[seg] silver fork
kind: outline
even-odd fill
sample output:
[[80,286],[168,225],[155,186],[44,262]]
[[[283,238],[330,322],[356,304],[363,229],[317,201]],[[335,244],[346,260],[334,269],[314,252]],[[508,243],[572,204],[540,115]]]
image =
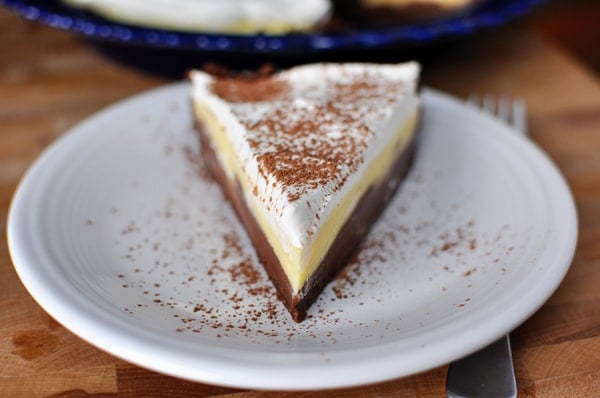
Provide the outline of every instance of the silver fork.
[[[446,384],[446,394],[448,398],[517,398],[517,388],[513,364],[509,335],[508,334],[484,348],[468,356],[451,363],[448,369]],[[467,101],[470,105],[481,109],[495,116],[511,126],[520,133],[527,136],[527,124],[525,103],[521,100],[511,100],[507,98],[488,95],[481,97],[472,94]]]
[[467,102],[470,105],[481,109],[489,113],[513,127],[517,131],[525,136],[528,136],[527,117],[526,105],[522,99],[510,99],[506,97],[498,97],[493,95],[487,94],[482,97],[473,94],[468,97]]

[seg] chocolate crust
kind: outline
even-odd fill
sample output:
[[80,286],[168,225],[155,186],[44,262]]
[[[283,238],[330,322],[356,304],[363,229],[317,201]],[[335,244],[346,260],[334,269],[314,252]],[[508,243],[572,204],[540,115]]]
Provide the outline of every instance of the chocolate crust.
[[414,156],[417,138],[415,134],[397,158],[390,170],[381,181],[371,186],[359,201],[353,214],[344,224],[321,263],[309,278],[299,293],[293,292],[290,284],[277,257],[258,223],[245,203],[239,183],[228,178],[220,164],[203,125],[196,120],[195,127],[199,134],[202,156],[209,171],[220,186],[226,199],[231,203],[239,219],[244,226],[253,244],[259,258],[277,291],[278,297],[285,305],[295,322],[300,322],[306,318],[308,308],[313,304],[325,287],[356,253],[361,243],[393,197],[409,170]]

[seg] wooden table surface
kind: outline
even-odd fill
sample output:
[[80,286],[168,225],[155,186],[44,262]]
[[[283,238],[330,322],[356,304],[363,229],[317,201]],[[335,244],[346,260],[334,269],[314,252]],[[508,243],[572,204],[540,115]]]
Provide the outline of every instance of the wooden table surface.
[[[528,106],[531,137],[548,153],[565,175],[575,197],[580,221],[577,251],[570,270],[562,284],[546,304],[512,334],[516,375],[521,397],[600,397],[600,226],[600,86],[596,77],[576,61],[519,26],[512,26],[495,32],[480,35],[425,60],[424,83],[464,98],[470,92],[503,94],[524,98]],[[114,101],[169,82],[169,80],[122,65],[96,51],[87,43],[70,34],[25,21],[0,9],[0,224],[5,225],[12,194],[25,170],[44,148],[73,125]],[[9,257],[4,227],[0,239],[0,397],[158,396],[229,396],[242,398],[267,396],[384,397],[443,396],[447,367],[443,366],[411,377],[365,387],[316,393],[271,393],[235,390],[187,382],[148,371],[115,358],[82,341],[51,318],[32,300],[18,279]]]

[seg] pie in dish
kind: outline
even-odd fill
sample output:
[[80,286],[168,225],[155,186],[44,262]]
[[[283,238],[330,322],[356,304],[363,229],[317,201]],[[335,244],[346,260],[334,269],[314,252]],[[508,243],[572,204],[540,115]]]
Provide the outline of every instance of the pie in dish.
[[260,34],[276,35],[297,32],[315,32],[336,30],[336,26],[344,27],[343,31],[359,22],[368,26],[377,26],[382,24],[407,23],[425,19],[442,17],[468,10],[483,0],[290,0],[100,0],[60,0],[67,6],[87,11],[116,22],[146,27],[178,31],[229,34]]
[[306,316],[307,310],[338,271],[346,265],[399,186],[410,166],[416,142],[415,135],[419,112],[419,98],[415,95],[420,65],[412,62],[393,65],[359,64],[315,64],[300,66],[266,76],[216,76],[199,70],[191,71],[193,109],[203,155],[211,172],[245,227],[263,265],[294,320],[300,323]]

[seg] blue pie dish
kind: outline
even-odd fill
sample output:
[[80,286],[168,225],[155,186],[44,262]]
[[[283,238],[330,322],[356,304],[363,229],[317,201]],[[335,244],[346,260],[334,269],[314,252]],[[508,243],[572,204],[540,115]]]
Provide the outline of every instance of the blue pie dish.
[[121,24],[63,5],[60,1],[42,0],[0,0],[0,4],[12,10],[26,19],[36,21],[58,29],[75,32],[88,38],[108,42],[155,48],[166,48],[197,52],[233,53],[296,54],[336,52],[336,50],[349,51],[407,45],[418,46],[435,42],[441,39],[465,36],[486,28],[499,26],[526,14],[546,0],[488,0],[467,12],[448,18],[412,24],[380,28],[348,30],[341,32],[307,33],[298,33],[282,35],[244,35],[197,33],[181,32]]

